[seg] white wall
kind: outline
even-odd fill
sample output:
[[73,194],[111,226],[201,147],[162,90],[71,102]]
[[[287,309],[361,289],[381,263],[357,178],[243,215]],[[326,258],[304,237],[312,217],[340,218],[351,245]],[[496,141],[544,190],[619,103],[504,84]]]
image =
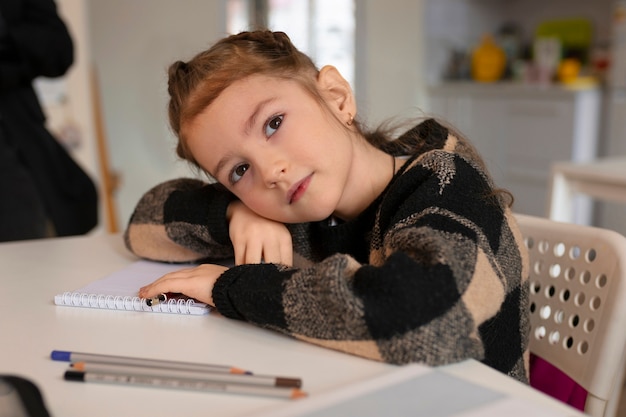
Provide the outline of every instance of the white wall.
[[[189,0],[88,0],[89,4],[89,18],[93,58],[98,71],[112,168],[120,173],[122,181],[116,197],[122,229],[140,196],[158,182],[178,176],[193,176],[187,164],[178,160],[174,153],[175,141],[167,125],[166,67],[176,59],[185,59],[205,48],[224,34],[223,1]],[[416,107],[422,107],[425,100],[424,86],[421,70],[421,6],[424,0],[358,0],[357,13],[365,21],[360,23],[356,90],[357,98],[361,104],[360,116],[373,124],[400,113],[414,115]]]
[[424,64],[423,11],[425,0],[357,0],[357,45],[356,94],[360,108],[359,113],[372,127],[385,119],[421,116],[422,111],[428,108]]
[[101,92],[103,113],[112,169],[121,175],[121,183],[116,196],[120,227],[123,229],[137,201],[143,193],[158,182],[179,176],[189,176],[193,175],[187,164],[177,159],[174,152],[176,141],[167,124],[167,67],[177,59],[187,59],[223,35],[222,5],[221,1],[189,0],[89,0],[89,20],[93,59],[97,70]]

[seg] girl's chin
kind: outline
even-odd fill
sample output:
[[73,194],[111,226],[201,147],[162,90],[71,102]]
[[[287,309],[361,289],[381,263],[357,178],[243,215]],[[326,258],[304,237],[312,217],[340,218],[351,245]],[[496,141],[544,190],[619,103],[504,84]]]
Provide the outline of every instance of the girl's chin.
[[335,205],[329,204],[328,201],[322,201],[314,204],[307,200],[303,199],[291,207],[293,210],[283,213],[279,213],[275,216],[265,215],[264,217],[280,222],[289,224],[300,223],[305,223],[323,221],[333,216]]

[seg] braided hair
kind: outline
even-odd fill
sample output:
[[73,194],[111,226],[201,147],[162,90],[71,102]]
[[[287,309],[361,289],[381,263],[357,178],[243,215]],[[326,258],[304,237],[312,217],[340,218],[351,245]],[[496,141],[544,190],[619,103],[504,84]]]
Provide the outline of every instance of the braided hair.
[[168,91],[170,98],[168,111],[170,126],[178,138],[177,153],[180,157],[198,165],[186,144],[185,136],[185,127],[220,95],[222,91],[234,82],[255,74],[295,80],[321,102],[322,99],[317,90],[315,81],[319,71],[310,58],[295,47],[285,33],[266,30],[244,32],[221,39],[209,49],[198,54],[188,62],[178,61],[171,65],[168,71]]

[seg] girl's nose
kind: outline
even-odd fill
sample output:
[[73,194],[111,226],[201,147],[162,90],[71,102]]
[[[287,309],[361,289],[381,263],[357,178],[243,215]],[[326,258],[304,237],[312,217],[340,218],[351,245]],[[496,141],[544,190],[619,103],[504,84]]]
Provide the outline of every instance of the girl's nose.
[[281,180],[286,171],[286,163],[279,161],[271,163],[266,163],[263,169],[262,174],[262,178],[265,184],[268,188],[272,188],[276,187],[277,183]]

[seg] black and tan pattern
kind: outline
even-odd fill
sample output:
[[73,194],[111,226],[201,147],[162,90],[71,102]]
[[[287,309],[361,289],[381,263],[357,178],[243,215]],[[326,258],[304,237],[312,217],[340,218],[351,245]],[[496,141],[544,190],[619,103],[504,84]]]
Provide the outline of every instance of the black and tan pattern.
[[[527,257],[519,230],[511,213],[495,192],[481,161],[469,144],[449,134],[443,127],[430,119],[408,132],[416,140],[418,152],[410,158],[383,193],[369,208],[353,221],[331,226],[326,222],[288,225],[293,237],[296,265],[292,268],[269,264],[237,266],[226,271],[218,280],[213,291],[213,298],[220,313],[285,333],[304,341],[372,359],[398,364],[421,362],[435,366],[475,358],[521,381],[528,381]],[[226,208],[232,197],[221,187],[189,179],[172,181],[153,188],[139,203],[126,231],[126,241],[129,248],[145,258],[166,260],[220,259],[232,254],[225,217]]]

